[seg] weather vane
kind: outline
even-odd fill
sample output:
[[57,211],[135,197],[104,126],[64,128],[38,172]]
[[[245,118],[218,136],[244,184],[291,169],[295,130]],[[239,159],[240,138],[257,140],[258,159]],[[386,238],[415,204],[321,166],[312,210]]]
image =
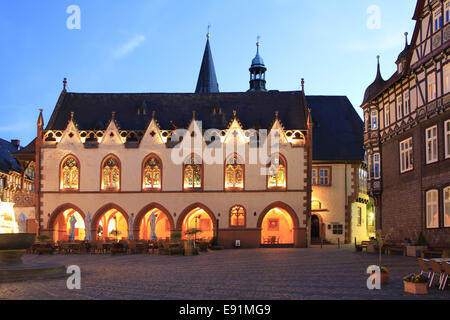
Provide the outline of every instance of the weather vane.
[[257,46],[261,45],[260,44],[260,40],[261,38],[259,34],[257,37]]
[[211,24],[208,24],[208,29],[207,27],[208,31],[207,34],[207,38],[210,38],[210,32]]

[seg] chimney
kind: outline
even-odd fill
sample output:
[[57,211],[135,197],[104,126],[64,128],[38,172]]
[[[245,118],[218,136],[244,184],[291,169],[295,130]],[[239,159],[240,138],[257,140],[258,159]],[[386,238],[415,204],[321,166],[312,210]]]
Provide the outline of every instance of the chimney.
[[13,144],[16,148],[18,151],[20,147],[20,140],[13,139],[12,141],[11,139],[11,144]]

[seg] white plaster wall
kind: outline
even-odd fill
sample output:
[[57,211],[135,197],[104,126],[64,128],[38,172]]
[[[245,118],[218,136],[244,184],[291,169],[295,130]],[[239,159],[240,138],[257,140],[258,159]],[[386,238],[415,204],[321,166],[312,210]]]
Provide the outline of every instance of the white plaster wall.
[[[280,192],[266,190],[266,176],[261,174],[260,170],[264,165],[252,165],[248,163],[249,146],[245,144],[245,192],[224,192],[224,164],[204,165],[204,192],[186,192],[182,191],[183,165],[174,163],[171,156],[172,150],[146,136],[138,148],[126,149],[123,144],[110,137],[107,128],[104,140],[97,148],[87,150],[79,139],[75,128],[69,124],[61,141],[55,145],[45,145],[41,150],[42,197],[41,195],[43,227],[47,228],[49,216],[57,207],[69,203],[76,205],[85,213],[89,212],[93,215],[103,206],[110,203],[116,204],[123,208],[127,214],[136,214],[144,207],[154,201],[165,207],[172,215],[176,214],[175,222],[183,210],[191,204],[199,202],[209,207],[220,221],[220,228],[228,228],[228,212],[231,207],[238,204],[243,205],[247,212],[247,228],[254,228],[262,210],[273,202],[282,201],[294,209],[300,222],[300,227],[304,227],[304,217],[305,178],[304,147],[293,147],[289,144],[280,147],[280,153],[287,159],[287,190]],[[150,153],[154,153],[161,159],[163,168],[162,183],[162,192],[152,193],[141,193],[142,162]],[[109,193],[100,192],[101,161],[109,154],[114,154],[121,161],[121,192]],[[61,161],[69,154],[76,156],[80,162],[80,192],[71,193],[59,191]],[[68,137],[68,132],[76,132],[72,138]]]

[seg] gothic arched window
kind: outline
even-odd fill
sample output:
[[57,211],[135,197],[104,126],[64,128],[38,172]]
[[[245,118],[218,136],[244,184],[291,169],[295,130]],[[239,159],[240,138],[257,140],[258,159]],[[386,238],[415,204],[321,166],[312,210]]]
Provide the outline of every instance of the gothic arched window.
[[120,164],[118,159],[114,156],[109,156],[102,162],[102,178],[101,187],[102,191],[120,191]]
[[246,213],[244,207],[240,206],[235,206],[231,208],[230,213],[230,227],[245,227],[246,223]]
[[79,163],[77,159],[73,156],[67,156],[63,161],[61,167],[61,176],[60,189],[63,191],[67,190],[68,191],[79,191]]
[[226,162],[225,167],[225,188],[228,190],[243,190],[244,186],[244,165],[240,158],[237,154],[233,154]]
[[286,189],[286,182],[287,178],[286,175],[286,171],[287,167],[285,158],[280,155],[275,155],[271,160],[269,164],[268,181],[268,189]]
[[185,190],[198,190],[202,188],[202,165],[200,160],[196,156],[192,155],[185,161],[184,168],[184,175],[183,186]]
[[161,162],[158,157],[154,155],[150,155],[144,160],[143,171],[143,190],[160,190],[162,183],[162,169]]

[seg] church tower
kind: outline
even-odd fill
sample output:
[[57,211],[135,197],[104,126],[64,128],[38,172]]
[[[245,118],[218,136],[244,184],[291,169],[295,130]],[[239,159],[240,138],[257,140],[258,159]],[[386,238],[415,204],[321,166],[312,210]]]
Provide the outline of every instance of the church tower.
[[257,52],[255,57],[252,61],[252,64],[249,70],[250,72],[250,87],[249,92],[256,92],[254,91],[267,92],[266,86],[265,73],[267,70],[264,64],[263,60],[259,54],[259,49],[260,45],[259,38],[258,36],[257,47]]
[[195,93],[219,93],[219,87],[216,75],[209,41],[210,33],[208,32],[207,36],[207,40],[200,72]]

